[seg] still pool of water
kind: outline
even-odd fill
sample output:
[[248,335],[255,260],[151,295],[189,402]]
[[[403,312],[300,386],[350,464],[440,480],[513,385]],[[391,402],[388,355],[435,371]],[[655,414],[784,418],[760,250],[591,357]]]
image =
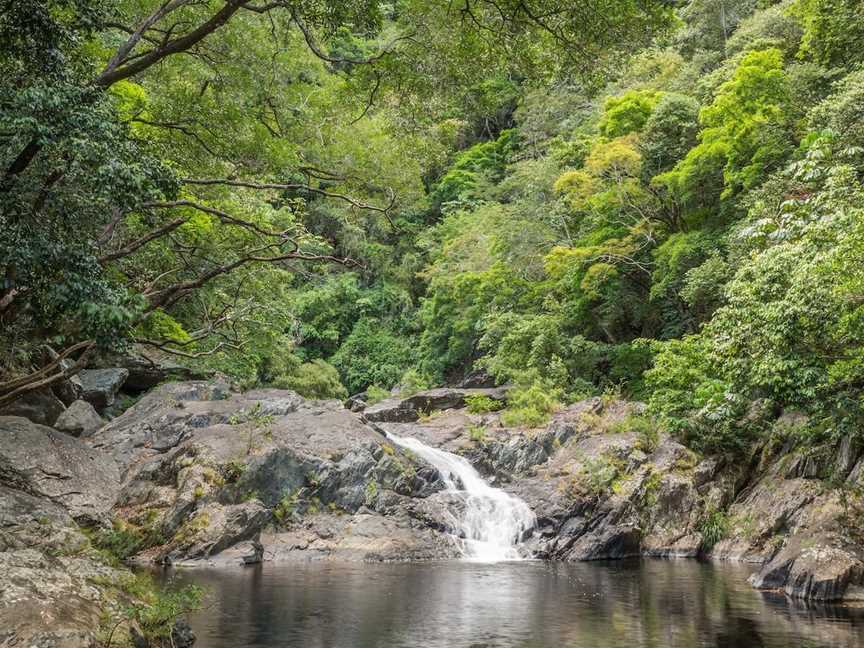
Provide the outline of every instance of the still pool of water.
[[550,564],[534,561],[485,564],[466,562],[383,564],[289,563],[230,569],[180,571],[164,577],[200,584],[209,591],[204,608],[190,619],[201,648],[585,648],[625,647],[688,648],[699,646],[739,648],[762,647],[864,647],[864,607],[809,605],[752,590],[747,583],[748,567],[679,560],[646,560],[610,563]]

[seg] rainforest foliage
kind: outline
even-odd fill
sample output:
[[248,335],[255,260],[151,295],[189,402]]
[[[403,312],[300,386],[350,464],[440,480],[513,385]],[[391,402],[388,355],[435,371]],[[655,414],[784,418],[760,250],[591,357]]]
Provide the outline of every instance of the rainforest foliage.
[[457,382],[475,370],[518,386],[507,418],[512,424],[538,425],[561,403],[610,390],[647,401],[657,422],[698,451],[739,452],[763,434],[754,405],[805,411],[813,422],[802,441],[819,443],[860,428],[864,379],[864,43],[864,3],[860,0],[748,0],[521,2],[402,0],[392,3],[295,0],[15,0],[0,13],[0,348],[7,392],[44,361],[43,345],[91,353],[144,350],[227,373],[243,386],[274,385],[322,398]]

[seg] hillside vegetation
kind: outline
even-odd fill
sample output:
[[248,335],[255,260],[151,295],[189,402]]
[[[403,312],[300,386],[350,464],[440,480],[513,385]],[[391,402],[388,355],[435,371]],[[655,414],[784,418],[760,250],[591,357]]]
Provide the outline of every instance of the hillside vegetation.
[[319,398],[453,383],[478,370],[515,387],[508,423],[538,426],[560,405],[603,392],[646,401],[659,425],[696,451],[739,453],[766,434],[752,404],[808,413],[808,425],[789,431],[800,444],[825,444],[861,429],[864,333],[864,11],[861,0],[694,0],[674,6],[613,0],[583,2],[243,2],[24,0],[0,15],[0,155],[3,199],[0,208],[0,407],[51,379],[42,368],[56,352],[85,364],[111,352],[159,353],[194,367],[224,372],[242,386],[278,386]]

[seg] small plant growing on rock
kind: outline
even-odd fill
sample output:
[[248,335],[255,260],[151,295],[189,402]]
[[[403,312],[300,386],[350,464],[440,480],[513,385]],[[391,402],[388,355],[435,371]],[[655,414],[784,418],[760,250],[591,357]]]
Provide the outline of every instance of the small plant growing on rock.
[[374,480],[370,480],[367,484],[365,490],[365,505],[370,508],[373,508],[377,501],[379,492],[378,485]]
[[638,416],[640,417],[632,417],[631,428],[637,435],[637,447],[647,454],[653,453],[658,447],[660,440],[659,431],[655,424],[649,418]]
[[149,547],[163,544],[164,539],[157,523],[157,515],[149,516],[147,524],[140,526],[134,525],[119,519],[114,520],[110,529],[102,529],[89,534],[91,542],[95,548],[99,550],[112,562],[122,562]]
[[536,377],[530,384],[526,383],[518,387],[511,392],[508,407],[501,413],[501,420],[504,425],[510,427],[521,427],[536,428],[545,425],[549,420],[551,416],[560,406],[560,391]]
[[725,512],[715,509],[708,509],[699,524],[698,529],[702,537],[702,541],[700,547],[702,551],[707,552],[711,550],[716,544],[727,536],[729,529],[729,521]]
[[[179,589],[167,588],[160,588],[148,574],[130,575],[114,581],[101,583],[114,591],[117,598],[126,603],[121,612],[105,612],[101,621],[100,644],[101,648],[109,648],[114,644],[128,643],[156,647],[166,647],[175,645],[175,630],[179,618],[200,608],[204,593],[203,589],[195,585],[186,586]],[[132,642],[126,640],[127,632]]]
[[273,517],[277,524],[281,526],[287,526],[290,522],[299,517],[299,509],[303,488],[299,488],[287,493],[282,497],[273,510]]
[[402,376],[399,382],[399,396],[405,398],[411,396],[419,392],[430,388],[430,380],[415,369],[408,369]]
[[247,467],[243,460],[235,459],[221,466],[222,475],[226,483],[232,484],[238,482],[245,473]]
[[186,521],[174,536],[174,541],[179,545],[184,545],[192,543],[199,534],[209,526],[210,522],[209,514],[205,511],[198,514],[194,517]]
[[390,395],[389,391],[376,385],[370,385],[366,391],[367,398],[366,401],[367,405],[372,405],[388,398]]
[[486,429],[483,425],[472,425],[468,427],[468,433],[469,437],[472,442],[481,444],[485,441]]
[[465,399],[468,412],[474,414],[480,414],[499,411],[505,406],[501,401],[496,400],[484,395],[468,395]]

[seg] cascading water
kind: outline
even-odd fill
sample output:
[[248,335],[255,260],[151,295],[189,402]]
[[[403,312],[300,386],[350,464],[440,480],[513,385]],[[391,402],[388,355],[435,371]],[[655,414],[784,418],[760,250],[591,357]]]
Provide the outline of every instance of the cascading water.
[[464,501],[464,510],[457,524],[461,533],[460,545],[465,559],[487,562],[522,559],[515,546],[536,524],[535,515],[524,501],[488,484],[465,458],[442,450],[430,447],[415,439],[399,437],[388,433],[388,438],[394,443],[409,450],[424,459],[439,471],[448,493]]

